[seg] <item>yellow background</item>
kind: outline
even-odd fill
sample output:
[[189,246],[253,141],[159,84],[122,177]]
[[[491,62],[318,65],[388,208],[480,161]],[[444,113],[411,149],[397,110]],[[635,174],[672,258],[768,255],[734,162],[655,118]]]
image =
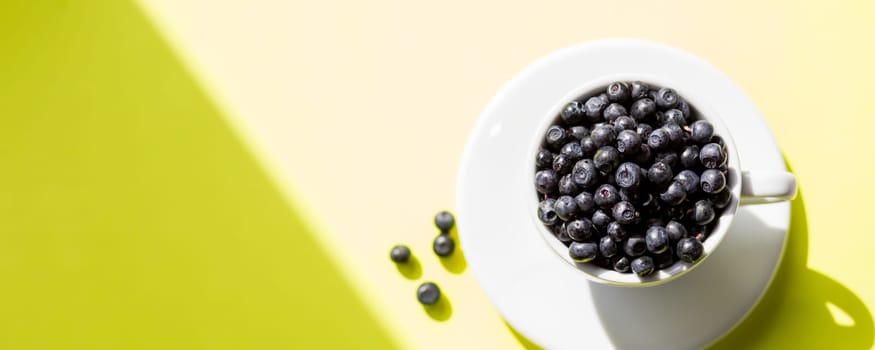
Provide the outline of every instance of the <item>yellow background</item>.
[[[871,1],[815,2],[796,1],[709,3],[697,1],[547,2],[276,1],[13,1],[0,4],[0,315],[0,347],[12,349],[77,348],[286,348],[299,347],[508,348],[532,345],[508,329],[480,291],[460,255],[443,262],[430,254],[433,212],[453,206],[455,174],[464,142],[480,111],[501,85],[532,61],[559,48],[590,39],[627,36],[658,40],[694,53],[722,69],[749,93],[764,115],[798,177],[804,197],[795,201],[788,253],[772,288],[752,316],[716,346],[720,348],[871,348],[875,289],[867,259],[875,240],[868,230],[875,168],[871,87],[875,77],[875,5]],[[415,286],[425,280],[438,281],[450,302],[426,311],[414,299]],[[388,247],[399,242],[410,244],[420,264],[418,271],[398,271],[387,258]]]

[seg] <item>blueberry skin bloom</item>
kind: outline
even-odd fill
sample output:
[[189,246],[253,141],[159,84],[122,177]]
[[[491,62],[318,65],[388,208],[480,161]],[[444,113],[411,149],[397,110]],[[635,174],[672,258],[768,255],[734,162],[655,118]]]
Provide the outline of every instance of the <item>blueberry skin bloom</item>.
[[581,192],[574,198],[580,212],[586,214],[591,214],[596,207],[593,195],[588,192]]
[[573,180],[572,174],[568,174],[559,179],[558,190],[560,194],[565,195],[573,195],[579,193],[579,188],[577,184]]
[[654,184],[658,186],[662,186],[668,184],[671,180],[673,176],[672,170],[669,166],[664,163],[660,162],[656,162],[648,169],[647,176],[649,181]]
[[603,236],[599,241],[599,253],[603,256],[607,258],[613,257],[618,251],[618,247],[616,242],[607,236]]
[[656,93],[656,97],[655,101],[658,106],[662,108],[670,108],[674,107],[677,103],[679,99],[678,95],[673,89],[667,88],[662,88]]
[[699,155],[700,151],[699,147],[695,145],[690,145],[685,148],[682,152],[680,158],[681,164],[686,168],[694,168],[698,167],[700,163],[699,159]]
[[565,144],[560,150],[560,154],[571,160],[575,162],[579,160],[584,157],[583,151],[581,147],[579,142],[573,141]]
[[542,170],[535,173],[535,187],[538,192],[544,194],[548,194],[555,191],[557,188],[559,178],[553,170]]
[[545,139],[546,144],[554,148],[557,148],[563,145],[567,137],[565,129],[558,125],[554,125],[548,128]]
[[726,183],[726,178],[724,174],[720,171],[715,169],[709,169],[704,171],[700,177],[700,184],[703,191],[710,194],[715,194],[720,192],[724,190]]
[[603,116],[606,121],[610,122],[614,122],[618,117],[628,115],[627,111],[625,107],[618,103],[612,103],[606,107],[603,112]]
[[614,102],[624,102],[630,99],[631,92],[631,88],[627,83],[619,81],[621,82],[615,82],[611,84],[607,87],[606,92],[609,101]]
[[433,244],[433,250],[435,254],[441,257],[445,257],[451,255],[454,250],[455,245],[454,241],[450,238],[448,234],[440,234],[434,239]]
[[572,240],[582,242],[590,238],[592,234],[593,229],[593,225],[590,220],[585,218],[574,220],[566,223],[566,230],[568,235]]
[[643,277],[651,274],[654,270],[654,262],[651,257],[647,256],[642,256],[632,261],[631,265],[631,269],[634,273],[640,277]]
[[693,208],[692,218],[695,223],[699,225],[706,225],[710,223],[715,217],[715,213],[712,202],[708,200],[698,200],[695,204]]
[[411,255],[411,251],[407,246],[403,245],[396,245],[391,249],[390,254],[390,258],[393,262],[398,263],[404,263],[408,261]]
[[564,195],[559,197],[554,204],[554,209],[557,216],[561,219],[567,221],[573,219],[577,214],[578,209],[575,201],[572,196]]
[[641,121],[656,111],[656,105],[652,99],[646,98],[641,98],[634,102],[630,107],[629,115],[637,121]]
[[607,106],[608,102],[607,99],[603,99],[597,96],[588,99],[584,106],[585,115],[590,122],[597,122],[601,119],[603,110]]
[[597,188],[594,194],[594,200],[596,205],[603,208],[610,208],[620,200],[620,196],[618,190],[613,186],[609,184],[603,184]]
[[575,140],[580,140],[584,137],[589,136],[590,132],[586,127],[578,125],[577,125],[570,128],[569,128],[567,133],[571,135]]
[[624,115],[616,118],[614,122],[614,129],[618,134],[624,130],[630,130],[635,131],[638,125],[636,121],[628,116]]
[[672,123],[681,126],[686,126],[686,120],[683,114],[684,113],[677,109],[671,109],[664,112],[661,123],[665,125]]
[[628,233],[624,227],[619,223],[615,221],[611,221],[611,222],[607,224],[606,233],[606,237],[610,237],[612,239],[617,242],[620,242],[628,237]]
[[615,148],[611,146],[604,146],[599,149],[596,153],[593,158],[593,162],[597,169],[604,173],[609,173],[613,171],[619,164],[620,160],[620,155],[619,151]]
[[721,146],[715,143],[709,143],[702,147],[700,151],[699,157],[703,165],[707,168],[716,168],[723,164],[725,160],[725,155]]
[[685,190],[688,194],[692,194],[698,191],[699,185],[700,180],[698,175],[694,172],[690,170],[683,170],[676,176],[674,180],[682,184]]
[[640,185],[642,173],[641,168],[637,164],[630,162],[625,162],[618,167],[615,173],[615,181],[620,188],[632,189],[636,188]]
[[647,139],[647,145],[653,150],[659,151],[667,148],[671,140],[669,134],[667,130],[663,128],[659,128],[651,132]]
[[442,232],[448,232],[454,225],[454,218],[452,214],[446,211],[440,211],[435,215],[434,219],[434,223],[437,228]]
[[590,136],[597,147],[601,147],[613,144],[616,139],[616,136],[614,128],[607,124],[603,124],[596,127],[591,132]]
[[540,149],[536,156],[536,168],[540,170],[544,169],[551,168],[554,156],[553,153],[548,150],[544,149]]
[[677,245],[676,253],[680,259],[688,263],[693,263],[700,259],[703,253],[704,249],[702,243],[697,239],[693,237],[688,237],[679,241]]
[[698,144],[704,144],[710,141],[714,131],[713,129],[713,125],[708,122],[703,120],[699,120],[691,124],[690,139]]
[[590,187],[596,185],[598,181],[598,171],[592,160],[588,159],[584,159],[577,162],[574,166],[571,173],[573,182],[583,187]]
[[637,223],[640,217],[634,206],[629,202],[625,201],[621,201],[613,206],[612,211],[613,218],[620,224],[627,225]]
[[573,101],[568,103],[560,114],[561,119],[568,125],[578,124],[578,123],[582,122],[585,115],[585,113],[583,104],[578,101]]
[[563,174],[567,173],[575,163],[574,160],[560,153],[559,155],[555,156],[553,161],[552,168],[556,173]]
[[599,209],[594,212],[591,220],[594,226],[600,230],[604,230],[609,224],[612,220],[610,216],[603,211],[604,210]]
[[631,130],[622,130],[618,135],[616,139],[617,149],[620,152],[624,154],[633,154],[639,152],[641,149],[642,141],[638,134]]
[[661,226],[652,226],[647,229],[645,236],[645,241],[647,250],[654,253],[661,253],[665,251],[668,247],[669,240],[668,235],[665,228]]
[[670,240],[677,241],[683,238],[687,235],[687,230],[683,225],[676,221],[669,221],[665,226],[666,233],[667,233]]
[[432,305],[436,303],[440,298],[441,294],[439,287],[435,283],[431,282],[425,282],[418,287],[417,292],[417,298],[420,303],[424,305]]
[[587,135],[580,140],[581,149],[586,157],[590,157],[596,152],[598,148],[592,139],[591,135]]
[[598,250],[598,246],[594,243],[590,243],[572,242],[569,246],[569,255],[574,262],[581,263],[585,263],[593,260],[597,256]]
[[549,198],[540,202],[538,208],[537,212],[539,220],[543,223],[547,225],[553,225],[557,223],[559,219],[555,211],[554,207],[555,203],[555,199]]

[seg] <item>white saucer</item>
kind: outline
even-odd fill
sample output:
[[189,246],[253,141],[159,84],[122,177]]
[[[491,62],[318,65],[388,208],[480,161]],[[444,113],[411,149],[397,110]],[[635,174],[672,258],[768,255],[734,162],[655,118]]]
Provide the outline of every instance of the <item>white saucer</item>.
[[694,349],[712,343],[739,323],[759,300],[771,281],[784,249],[790,216],[789,203],[740,207],[730,230],[717,250],[697,268],[686,275],[663,285],[641,288],[613,287],[590,282],[576,269],[558,257],[538,233],[526,203],[534,188],[527,181],[529,147],[543,116],[568,93],[588,81],[604,75],[638,73],[645,75],[670,77],[678,89],[698,92],[724,120],[736,141],[742,170],[786,170],[782,156],[769,130],[750,99],[726,76],[709,64],[687,53],[647,41],[616,39],[593,42],[561,50],[534,63],[504,86],[485,109],[465,148],[457,188],[457,222],[461,244],[470,267],[487,296],[510,325],[530,340],[548,349],[605,348]]

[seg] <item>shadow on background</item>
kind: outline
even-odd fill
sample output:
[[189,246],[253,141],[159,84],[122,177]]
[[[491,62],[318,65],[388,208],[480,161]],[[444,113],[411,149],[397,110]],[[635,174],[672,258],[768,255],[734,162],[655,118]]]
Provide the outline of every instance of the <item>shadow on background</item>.
[[505,325],[510,332],[513,336],[520,344],[524,348],[528,350],[541,350],[542,348],[537,345],[529,340],[524,336],[516,331],[511,325],[504,321]]
[[467,268],[467,264],[460,243],[455,225],[450,231],[449,234],[456,244],[453,254],[447,257],[439,258],[440,261],[443,267],[448,271],[455,274],[462,274]]
[[823,274],[807,267],[808,253],[808,225],[803,196],[800,189],[798,197],[791,202],[791,225],[784,257],[769,289],[748,317],[731,332],[710,347],[714,349],[745,349],[754,346],[758,348],[815,349],[870,349],[873,344],[873,317],[861,299],[845,286]]
[[422,275],[422,267],[420,262],[416,255],[411,254],[409,260],[405,263],[395,263],[395,265],[400,274],[401,274],[406,278],[410,280],[414,280],[419,279]]
[[431,319],[441,322],[446,321],[452,316],[453,311],[452,304],[447,295],[443,291],[438,302],[432,305],[423,305],[423,307]]

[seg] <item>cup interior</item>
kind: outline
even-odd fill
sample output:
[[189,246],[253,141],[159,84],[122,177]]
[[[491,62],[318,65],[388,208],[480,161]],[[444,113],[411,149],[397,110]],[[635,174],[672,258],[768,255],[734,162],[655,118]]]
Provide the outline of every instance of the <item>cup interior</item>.
[[[553,252],[570,267],[580,271],[584,277],[594,282],[617,286],[633,287],[652,286],[668,282],[692,270],[706,260],[715,250],[726,234],[737,210],[741,188],[740,164],[733,139],[721,118],[710,107],[705,96],[696,96],[695,87],[679,85],[667,78],[641,74],[628,74],[604,76],[584,83],[564,96],[558,99],[554,107],[541,116],[542,121],[533,135],[525,171],[528,177],[529,199],[526,204],[537,231]],[[574,100],[587,98],[605,91],[608,85],[615,81],[641,81],[651,86],[672,87],[690,106],[691,114],[694,119],[703,119],[709,121],[714,127],[714,133],[722,138],[727,150],[727,163],[728,167],[727,188],[732,194],[730,203],[716,219],[717,223],[703,243],[704,250],[702,259],[692,264],[680,261],[667,268],[661,269],[646,277],[639,277],[632,273],[621,273],[610,269],[606,269],[590,263],[576,263],[568,256],[568,248],[556,238],[554,234],[537,218],[538,196],[534,188],[535,159],[547,129],[556,122],[559,114],[566,105]],[[719,96],[708,96],[708,98],[719,98]]]

